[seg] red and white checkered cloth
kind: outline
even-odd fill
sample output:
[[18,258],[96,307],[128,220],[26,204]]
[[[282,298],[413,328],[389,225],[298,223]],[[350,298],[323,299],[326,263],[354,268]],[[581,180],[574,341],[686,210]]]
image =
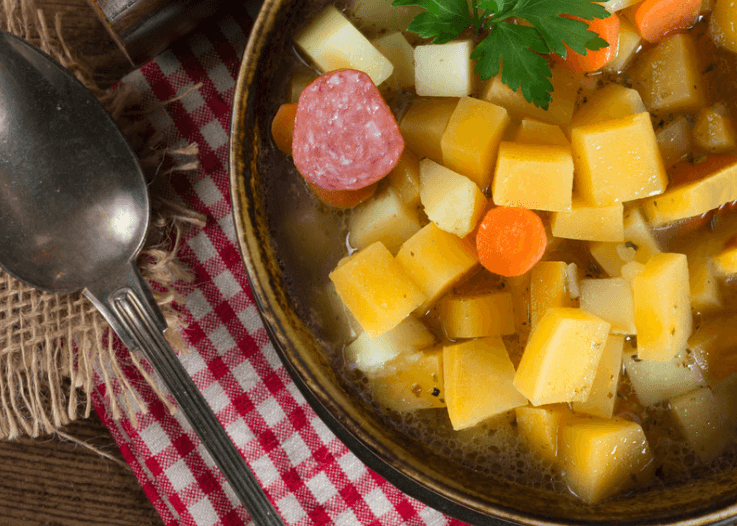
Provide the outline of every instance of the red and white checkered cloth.
[[[178,256],[197,275],[194,283],[176,284],[185,301],[181,309],[190,324],[184,336],[191,350],[182,360],[287,525],[457,525],[461,524],[407,496],[363,464],[332,433],[307,404],[282,365],[260,321],[236,243],[228,186],[228,131],[235,81],[250,26],[230,16],[208,26],[123,79],[158,101],[182,97],[154,115],[153,124],[158,130],[181,137],[181,144],[198,143],[201,172],[195,175],[174,175],[171,180],[172,196],[207,216],[207,226],[189,233]],[[132,366],[125,371],[148,406],[148,412],[114,421],[101,381],[93,393],[95,409],[114,436],[124,456],[167,526],[245,525],[251,521],[185,420],[179,415],[172,416]]]

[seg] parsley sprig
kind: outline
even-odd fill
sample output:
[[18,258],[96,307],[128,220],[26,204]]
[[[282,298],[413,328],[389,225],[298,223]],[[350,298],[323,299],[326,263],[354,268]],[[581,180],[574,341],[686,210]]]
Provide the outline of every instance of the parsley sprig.
[[[574,15],[586,20],[609,17],[609,13],[602,5],[592,0],[471,0],[473,8],[469,8],[469,0],[393,0],[392,6],[418,6],[427,10],[415,16],[407,29],[437,44],[446,43],[456,38],[470,26],[477,35],[486,34],[473,51],[471,58],[477,61],[475,71],[485,80],[497,75],[501,68],[502,74],[501,81],[515,91],[520,89],[527,100],[546,110],[552,98],[553,87],[550,81],[552,74],[548,61],[543,55],[555,53],[565,59],[568,51],[564,44],[580,54],[586,54],[587,50],[597,50],[607,47],[608,43],[597,34],[589,30],[585,22],[564,17],[563,15]],[[510,23],[513,19],[526,21],[530,26]]]

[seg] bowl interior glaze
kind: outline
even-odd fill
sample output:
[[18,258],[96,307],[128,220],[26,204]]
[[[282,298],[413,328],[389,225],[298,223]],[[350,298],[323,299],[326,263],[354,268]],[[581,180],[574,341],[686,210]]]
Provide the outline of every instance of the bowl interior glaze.
[[286,65],[293,55],[291,35],[323,5],[305,0],[266,0],[249,40],[237,82],[231,126],[230,180],[234,219],[242,256],[259,309],[271,338],[289,372],[314,409],[338,437],[371,468],[410,495],[443,512],[472,524],[500,524],[500,519],[531,525],[572,524],[642,525],[669,524],[694,525],[731,523],[737,515],[737,469],[708,473],[696,480],[651,488],[589,507],[569,495],[513,484],[502,474],[494,478],[454,464],[429,450],[426,446],[389,425],[335,372],[325,351],[325,320],[310,306],[310,280],[297,270],[310,262],[288,250],[294,217],[285,222],[282,217],[293,213],[304,189],[270,139],[270,122],[279,104],[285,99]]

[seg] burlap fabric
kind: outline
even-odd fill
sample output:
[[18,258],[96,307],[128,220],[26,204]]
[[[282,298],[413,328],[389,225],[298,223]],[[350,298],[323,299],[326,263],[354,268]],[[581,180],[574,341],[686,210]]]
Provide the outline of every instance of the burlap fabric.
[[[118,352],[110,328],[91,303],[80,293],[57,295],[38,291],[17,281],[0,270],[0,438],[9,439],[25,434],[33,437],[54,431],[82,415],[89,416],[95,377],[103,379],[111,413],[117,418],[123,412],[146,411],[123,372],[125,367],[136,366],[153,388],[158,389],[140,363],[136,353]],[[142,108],[137,93],[122,89],[100,90],[93,80],[92,71],[66,46],[62,37],[63,19],[48,21],[31,0],[0,0],[0,27],[35,44],[73,73],[103,103],[131,142],[150,181],[153,214],[149,237],[138,261],[142,274],[152,286],[157,301],[169,323],[167,336],[175,349],[184,349],[178,334],[182,326],[175,307],[177,296],[171,285],[174,280],[190,279],[189,273],[175,257],[180,237],[186,228],[203,224],[205,218],[157,195],[156,181],[173,171],[196,169],[196,146],[175,150],[166,148],[166,138],[150,134],[146,116],[151,109]]]

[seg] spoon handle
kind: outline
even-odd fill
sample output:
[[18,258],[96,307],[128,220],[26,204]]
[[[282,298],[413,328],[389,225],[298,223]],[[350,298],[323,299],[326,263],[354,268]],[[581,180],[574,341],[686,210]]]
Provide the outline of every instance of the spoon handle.
[[131,264],[130,268],[125,269],[117,286],[101,286],[99,290],[87,288],[84,293],[92,301],[130,349],[140,349],[159,375],[194,430],[257,525],[262,526],[284,526],[282,521],[238,450],[219,422],[203,396],[186,371],[162,334],[166,324],[148,289],[135,266]]

